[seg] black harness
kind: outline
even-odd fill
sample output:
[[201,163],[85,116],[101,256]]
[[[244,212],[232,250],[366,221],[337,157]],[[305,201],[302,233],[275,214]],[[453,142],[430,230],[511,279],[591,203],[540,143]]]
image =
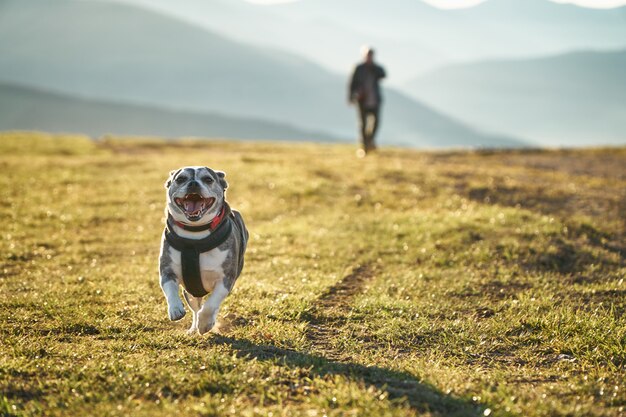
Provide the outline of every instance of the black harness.
[[[165,238],[169,245],[181,252],[182,277],[186,291],[195,297],[202,297],[208,294],[202,284],[200,268],[200,254],[216,248],[226,241],[232,232],[233,228],[233,215],[228,207],[228,212],[224,215],[223,219],[207,237],[198,240],[194,239],[183,238],[174,232],[174,220],[169,216],[165,228]],[[211,224],[203,226],[190,226],[178,224],[178,226],[191,231],[201,231],[211,229]]]

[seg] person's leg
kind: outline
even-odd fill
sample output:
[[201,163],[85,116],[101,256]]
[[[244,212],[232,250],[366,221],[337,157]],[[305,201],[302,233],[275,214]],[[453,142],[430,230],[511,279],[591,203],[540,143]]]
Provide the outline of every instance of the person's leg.
[[376,149],[375,139],[375,135],[379,126],[380,114],[380,109],[381,108],[377,107],[370,110],[372,119],[373,117],[369,144],[371,149]]
[[366,150],[367,148],[367,138],[368,134],[367,129],[367,111],[360,102],[358,107],[359,111],[360,131],[360,138],[363,149]]
[[377,110],[373,108],[368,108],[366,111],[366,121],[365,148],[366,152],[372,150],[376,149],[374,142],[374,135],[376,130],[376,126],[377,120],[376,121],[377,114]]
[[365,119],[366,121],[366,125],[364,141],[364,149],[367,153],[371,148],[372,136],[373,117],[370,109],[368,109],[364,112],[366,113]]

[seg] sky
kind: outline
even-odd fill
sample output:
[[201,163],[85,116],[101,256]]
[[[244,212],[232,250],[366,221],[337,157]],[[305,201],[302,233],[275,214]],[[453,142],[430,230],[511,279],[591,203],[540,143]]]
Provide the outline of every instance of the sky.
[[[594,8],[609,8],[622,6],[626,5],[626,0],[550,0],[559,3],[570,3],[585,7]],[[421,0],[438,8],[447,9],[462,8],[471,7],[483,2],[484,0]],[[246,0],[252,3],[263,4],[270,4],[290,2],[299,0]]]

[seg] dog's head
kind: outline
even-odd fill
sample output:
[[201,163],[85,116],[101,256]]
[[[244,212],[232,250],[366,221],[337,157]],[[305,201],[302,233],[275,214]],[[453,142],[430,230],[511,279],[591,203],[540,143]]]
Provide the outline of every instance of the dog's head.
[[[225,179],[225,172],[215,171],[207,167],[191,166],[172,171],[165,185],[167,192],[167,210],[175,220],[185,223],[199,224],[206,223],[218,214],[224,201],[224,194],[228,185]],[[203,218],[207,221],[202,222]]]

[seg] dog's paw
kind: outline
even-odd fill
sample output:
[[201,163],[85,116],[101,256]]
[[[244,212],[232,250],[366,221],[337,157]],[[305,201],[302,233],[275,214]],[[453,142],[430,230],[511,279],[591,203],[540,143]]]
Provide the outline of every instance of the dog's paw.
[[198,323],[197,328],[199,335],[203,335],[207,333],[214,327],[216,320],[216,314],[202,314],[202,310],[198,315]]
[[169,319],[172,321],[177,321],[181,319],[186,315],[186,311],[183,305],[179,302],[178,304],[170,305],[168,307],[168,311]]
[[206,326],[198,326],[198,333],[200,333],[202,335],[206,334],[211,331],[211,330],[215,324],[215,321],[214,321],[207,323]]
[[211,320],[213,321],[208,321],[205,323],[199,323],[197,331],[198,330],[199,335],[203,335],[207,333],[214,327],[215,321],[216,320]]

